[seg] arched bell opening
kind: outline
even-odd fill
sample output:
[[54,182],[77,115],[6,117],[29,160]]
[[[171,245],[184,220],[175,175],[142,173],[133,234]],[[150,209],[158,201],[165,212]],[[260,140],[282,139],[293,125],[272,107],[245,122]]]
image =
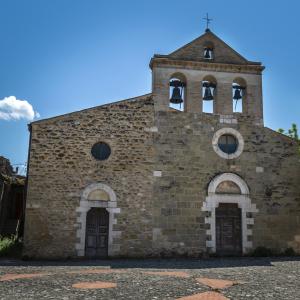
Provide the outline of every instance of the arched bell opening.
[[170,98],[169,107],[175,109],[179,111],[183,111],[185,110],[186,100],[185,102],[186,94],[186,79],[184,75],[180,73],[177,73],[172,75],[170,80],[169,81],[169,96]]
[[245,109],[244,110],[246,95],[246,85],[247,87],[246,81],[242,78],[236,78],[233,80],[232,87],[232,108],[234,113],[243,113]]
[[214,57],[214,46],[211,42],[207,42],[204,44],[203,55],[204,59],[207,60],[212,60]]
[[215,112],[215,108],[216,92],[217,83],[216,79],[213,76],[209,75],[203,78],[202,83],[201,91],[202,95],[202,111],[205,113],[213,113]]

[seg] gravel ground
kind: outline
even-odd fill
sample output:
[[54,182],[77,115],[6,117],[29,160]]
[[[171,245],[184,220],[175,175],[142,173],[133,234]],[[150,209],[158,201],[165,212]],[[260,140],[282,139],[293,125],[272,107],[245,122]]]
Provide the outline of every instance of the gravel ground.
[[[293,300],[300,299],[300,258],[281,258],[275,259],[267,258],[255,259],[249,258],[219,259],[195,260],[108,260],[104,261],[98,260],[91,261],[61,262],[54,262],[42,261],[28,262],[4,260],[0,261],[0,299],[125,299],[173,299],[213,290],[208,286],[197,282],[196,279],[201,277],[236,281],[240,283],[218,291],[229,299],[272,299]],[[116,288],[98,289],[80,289],[72,287],[73,284],[84,282],[93,282],[95,281],[110,282],[118,284]],[[5,274],[29,274],[27,278],[15,278],[8,280]],[[179,272],[164,274],[148,274],[144,272]],[[29,276],[37,273],[44,273],[34,277]],[[183,276],[185,271],[187,275]]]

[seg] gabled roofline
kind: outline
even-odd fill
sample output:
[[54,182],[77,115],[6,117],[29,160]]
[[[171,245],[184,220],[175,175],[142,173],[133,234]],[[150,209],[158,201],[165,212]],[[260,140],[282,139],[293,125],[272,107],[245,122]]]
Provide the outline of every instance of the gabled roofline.
[[296,139],[289,136],[283,133],[277,131],[273,129],[268,127],[263,127],[266,129],[272,132],[273,133],[277,134],[277,135],[289,140],[294,143],[300,145],[300,140],[296,140]]
[[204,36],[209,34],[216,38],[217,39],[221,42],[229,49],[235,53],[237,55],[243,60],[245,61],[245,63],[253,64],[257,64],[259,65],[262,63],[260,62],[248,61],[248,60],[235,50],[224,41],[211,31],[209,30],[200,36],[196,38],[187,44],[181,47],[167,55],[168,56],[175,54],[181,50],[187,47],[196,41],[200,39]]
[[47,118],[31,122],[28,125],[29,131],[31,127],[34,124],[45,122],[50,120],[66,116],[71,115],[82,112],[97,108],[118,104],[123,102],[132,101],[137,101],[143,98],[144,98],[148,97],[152,95],[152,93],[148,93],[143,95],[116,101],[92,107],[86,108],[81,110],[75,111],[68,113],[59,115],[52,117]]

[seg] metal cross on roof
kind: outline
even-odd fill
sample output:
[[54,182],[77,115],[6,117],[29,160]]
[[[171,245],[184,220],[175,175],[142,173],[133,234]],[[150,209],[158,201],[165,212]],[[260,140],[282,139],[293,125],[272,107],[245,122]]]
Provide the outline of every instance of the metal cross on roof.
[[209,18],[208,13],[207,13],[205,18],[202,19],[206,20],[206,31],[209,31],[209,23],[214,19]]

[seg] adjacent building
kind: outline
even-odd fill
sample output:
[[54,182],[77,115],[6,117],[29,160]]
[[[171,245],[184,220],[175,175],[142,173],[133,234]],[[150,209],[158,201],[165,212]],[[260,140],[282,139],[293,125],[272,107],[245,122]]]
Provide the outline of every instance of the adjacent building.
[[17,174],[6,157],[0,156],[0,237],[7,236],[17,236],[19,237],[23,235],[24,220],[25,200],[24,193],[25,195],[25,177]]

